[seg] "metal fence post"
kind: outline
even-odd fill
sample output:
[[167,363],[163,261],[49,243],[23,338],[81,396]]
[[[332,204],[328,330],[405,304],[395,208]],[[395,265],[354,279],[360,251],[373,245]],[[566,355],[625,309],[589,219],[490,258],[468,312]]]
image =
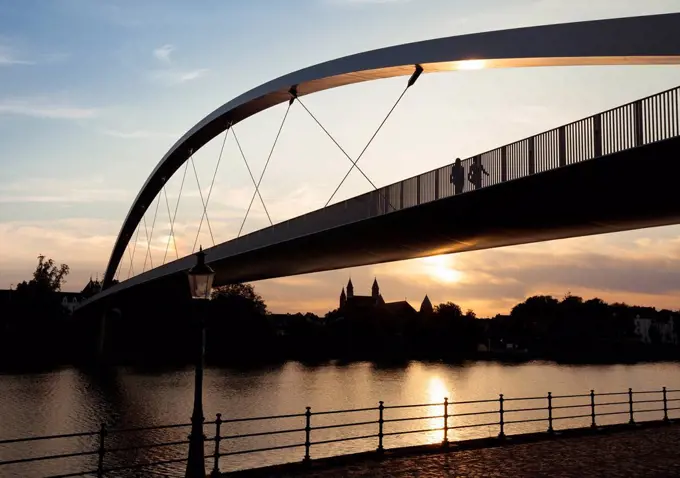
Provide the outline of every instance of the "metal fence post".
[[558,159],[560,167],[565,166],[567,162],[566,153],[566,128],[563,126],[558,129]]
[[628,392],[629,400],[629,416],[630,414],[629,424],[635,424],[634,419],[633,397],[633,393],[632,388],[629,388]]
[[548,403],[548,418],[549,426],[547,432],[551,434],[554,432],[553,425],[553,417],[552,413],[553,409],[552,404],[552,396],[551,392],[548,392],[548,397],[547,395]]
[[434,194],[435,196],[435,200],[439,199],[439,169],[435,170],[435,190]]
[[102,423],[99,433],[98,463],[97,472],[97,477],[102,478],[104,475],[104,467],[105,445],[105,439],[107,432],[105,423]]
[[595,157],[602,157],[602,121],[601,114],[597,114],[593,116],[593,131],[594,149],[594,153]]
[[507,146],[505,146],[501,148],[501,181],[503,182],[507,181]]
[[634,131],[634,145],[639,146],[643,145],[644,141],[643,109],[643,105],[641,100],[639,100],[634,103],[633,111]]
[[663,408],[664,416],[663,421],[665,422],[669,422],[668,414],[667,399],[667,390],[665,386],[664,386],[662,390],[663,396]]
[[378,439],[378,445],[377,452],[380,453],[384,452],[383,441],[384,433],[383,435],[384,417],[384,402],[380,400],[378,409],[379,411],[379,418],[378,422],[379,426]]
[[448,397],[444,397],[444,431],[443,446],[446,447],[449,445],[448,436],[448,407],[449,403],[448,401]]
[[217,413],[215,423],[216,427],[215,438],[214,461],[213,472],[212,470],[211,478],[218,478],[222,475],[219,470],[220,446],[221,436],[220,434],[221,430],[221,424],[222,422],[220,413]]
[[419,175],[416,180],[417,184],[416,193],[417,197],[416,200],[416,204],[419,205],[421,204],[421,176]]
[[399,184],[399,195],[400,193],[399,200],[399,210],[400,210],[404,208],[404,181],[401,181]]
[[305,418],[306,418],[305,433],[305,455],[303,461],[308,463],[310,460],[311,435],[311,407],[306,407]]
[[499,421],[500,431],[498,437],[501,438],[505,438],[504,427],[504,401],[503,394],[499,394],[499,409],[500,423]]
[[595,428],[597,427],[596,422],[595,399],[595,395],[594,390],[591,389],[590,394],[591,416],[591,428]]
[[533,136],[528,139],[527,143],[528,155],[528,165],[529,175],[535,174],[535,137]]

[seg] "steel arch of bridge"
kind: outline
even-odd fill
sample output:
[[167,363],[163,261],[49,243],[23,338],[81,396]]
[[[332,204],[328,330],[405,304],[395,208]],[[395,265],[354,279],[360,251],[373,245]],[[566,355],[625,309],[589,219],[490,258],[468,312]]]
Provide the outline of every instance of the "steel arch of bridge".
[[290,100],[292,87],[301,96],[349,84],[412,74],[418,65],[426,73],[462,70],[470,67],[495,68],[550,66],[607,65],[645,65],[680,64],[680,13],[666,14],[540,26],[448,37],[389,47],[348,56],[309,67],[278,78],[255,88],[226,103],[204,118],[179,139],[164,156],[146,181],[132,205],[118,235],[104,276],[104,288],[110,286],[129,242],[147,210],[168,179],[198,150],[229,127],[268,108]]

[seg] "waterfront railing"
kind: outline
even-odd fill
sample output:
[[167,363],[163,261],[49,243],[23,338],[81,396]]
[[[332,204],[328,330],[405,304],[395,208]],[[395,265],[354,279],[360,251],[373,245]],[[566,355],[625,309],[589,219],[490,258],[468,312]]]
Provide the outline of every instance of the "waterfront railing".
[[[493,399],[456,401],[445,398],[440,403],[390,404],[380,401],[376,407],[317,411],[309,407],[299,413],[223,419],[218,413],[215,420],[205,422],[205,429],[213,436],[206,437],[206,457],[213,477],[220,476],[220,469],[252,468],[254,464],[277,464],[364,451],[372,451],[378,454],[410,444],[404,436],[425,435],[418,443],[448,447],[450,443],[468,438],[490,437],[502,441],[510,435],[539,432],[552,435],[568,429],[590,428],[595,431],[604,426],[618,424],[634,425],[648,421],[670,422],[680,416],[680,389],[663,388],[658,390],[629,390],[621,392],[597,393],[593,390],[585,394],[507,397],[502,394]],[[144,470],[153,469],[180,476],[185,463],[190,423],[118,429],[108,427],[104,424],[96,431],[0,440],[0,475],[63,478],[81,476],[111,477],[124,476],[148,476]],[[43,455],[35,454],[35,448],[44,449],[43,443],[62,443],[70,440],[71,446],[55,445],[51,449],[60,451]],[[233,462],[236,457],[248,455],[268,456],[274,454],[275,458]],[[338,447],[346,442],[363,442],[361,447]],[[21,445],[28,456],[17,456],[16,452]]]

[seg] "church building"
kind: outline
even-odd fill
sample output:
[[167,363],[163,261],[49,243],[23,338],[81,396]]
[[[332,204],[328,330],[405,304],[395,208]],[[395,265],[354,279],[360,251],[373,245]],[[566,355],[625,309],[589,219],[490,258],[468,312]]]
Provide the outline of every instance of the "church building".
[[[395,313],[415,313],[416,311],[406,300],[386,303],[380,292],[380,286],[375,278],[371,289],[371,295],[355,295],[352,280],[350,279],[346,287],[342,289],[339,301],[339,308],[340,312],[361,311],[369,312],[371,309]],[[429,299],[426,295],[421,306],[421,313],[432,313],[432,307]]]

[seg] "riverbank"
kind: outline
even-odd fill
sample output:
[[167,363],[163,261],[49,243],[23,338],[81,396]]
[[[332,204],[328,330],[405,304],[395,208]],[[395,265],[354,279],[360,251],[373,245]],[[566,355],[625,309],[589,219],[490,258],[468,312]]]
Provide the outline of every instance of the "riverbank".
[[606,476],[614,478],[621,477],[668,478],[680,476],[680,424],[666,424],[662,422],[650,422],[633,426],[621,425],[592,429],[565,430],[551,437],[545,433],[514,436],[504,440],[494,439],[471,440],[451,445],[444,451],[440,445],[415,447],[387,452],[381,457],[374,452],[316,461],[308,465],[295,464],[223,474],[224,478],[286,478],[290,477],[317,478],[345,477],[350,478],[401,478],[416,476],[420,478],[460,477],[473,478],[536,477],[585,478]]
[[[543,357],[539,355],[529,354],[479,353],[467,358],[441,359],[413,358],[415,359],[400,358],[364,359],[360,358],[332,359],[311,358],[305,359],[257,360],[245,362],[206,363],[207,367],[217,370],[227,370],[237,372],[253,372],[278,369],[290,363],[296,363],[309,368],[328,367],[343,367],[367,363],[378,369],[407,369],[410,364],[417,363],[458,367],[469,367],[477,363],[496,364],[502,366],[520,366],[535,363],[559,366],[611,366],[620,365],[624,366],[660,363],[675,364],[680,363],[680,357],[674,354],[659,353],[655,354],[624,357],[576,356]],[[34,361],[14,360],[6,363],[0,363],[0,375],[20,375],[43,374],[62,370],[75,369],[87,374],[109,374],[119,370],[128,370],[135,373],[150,374],[181,372],[194,368],[192,362],[167,362],[151,361],[147,363],[116,363],[96,360],[71,363],[52,363],[45,361]]]

